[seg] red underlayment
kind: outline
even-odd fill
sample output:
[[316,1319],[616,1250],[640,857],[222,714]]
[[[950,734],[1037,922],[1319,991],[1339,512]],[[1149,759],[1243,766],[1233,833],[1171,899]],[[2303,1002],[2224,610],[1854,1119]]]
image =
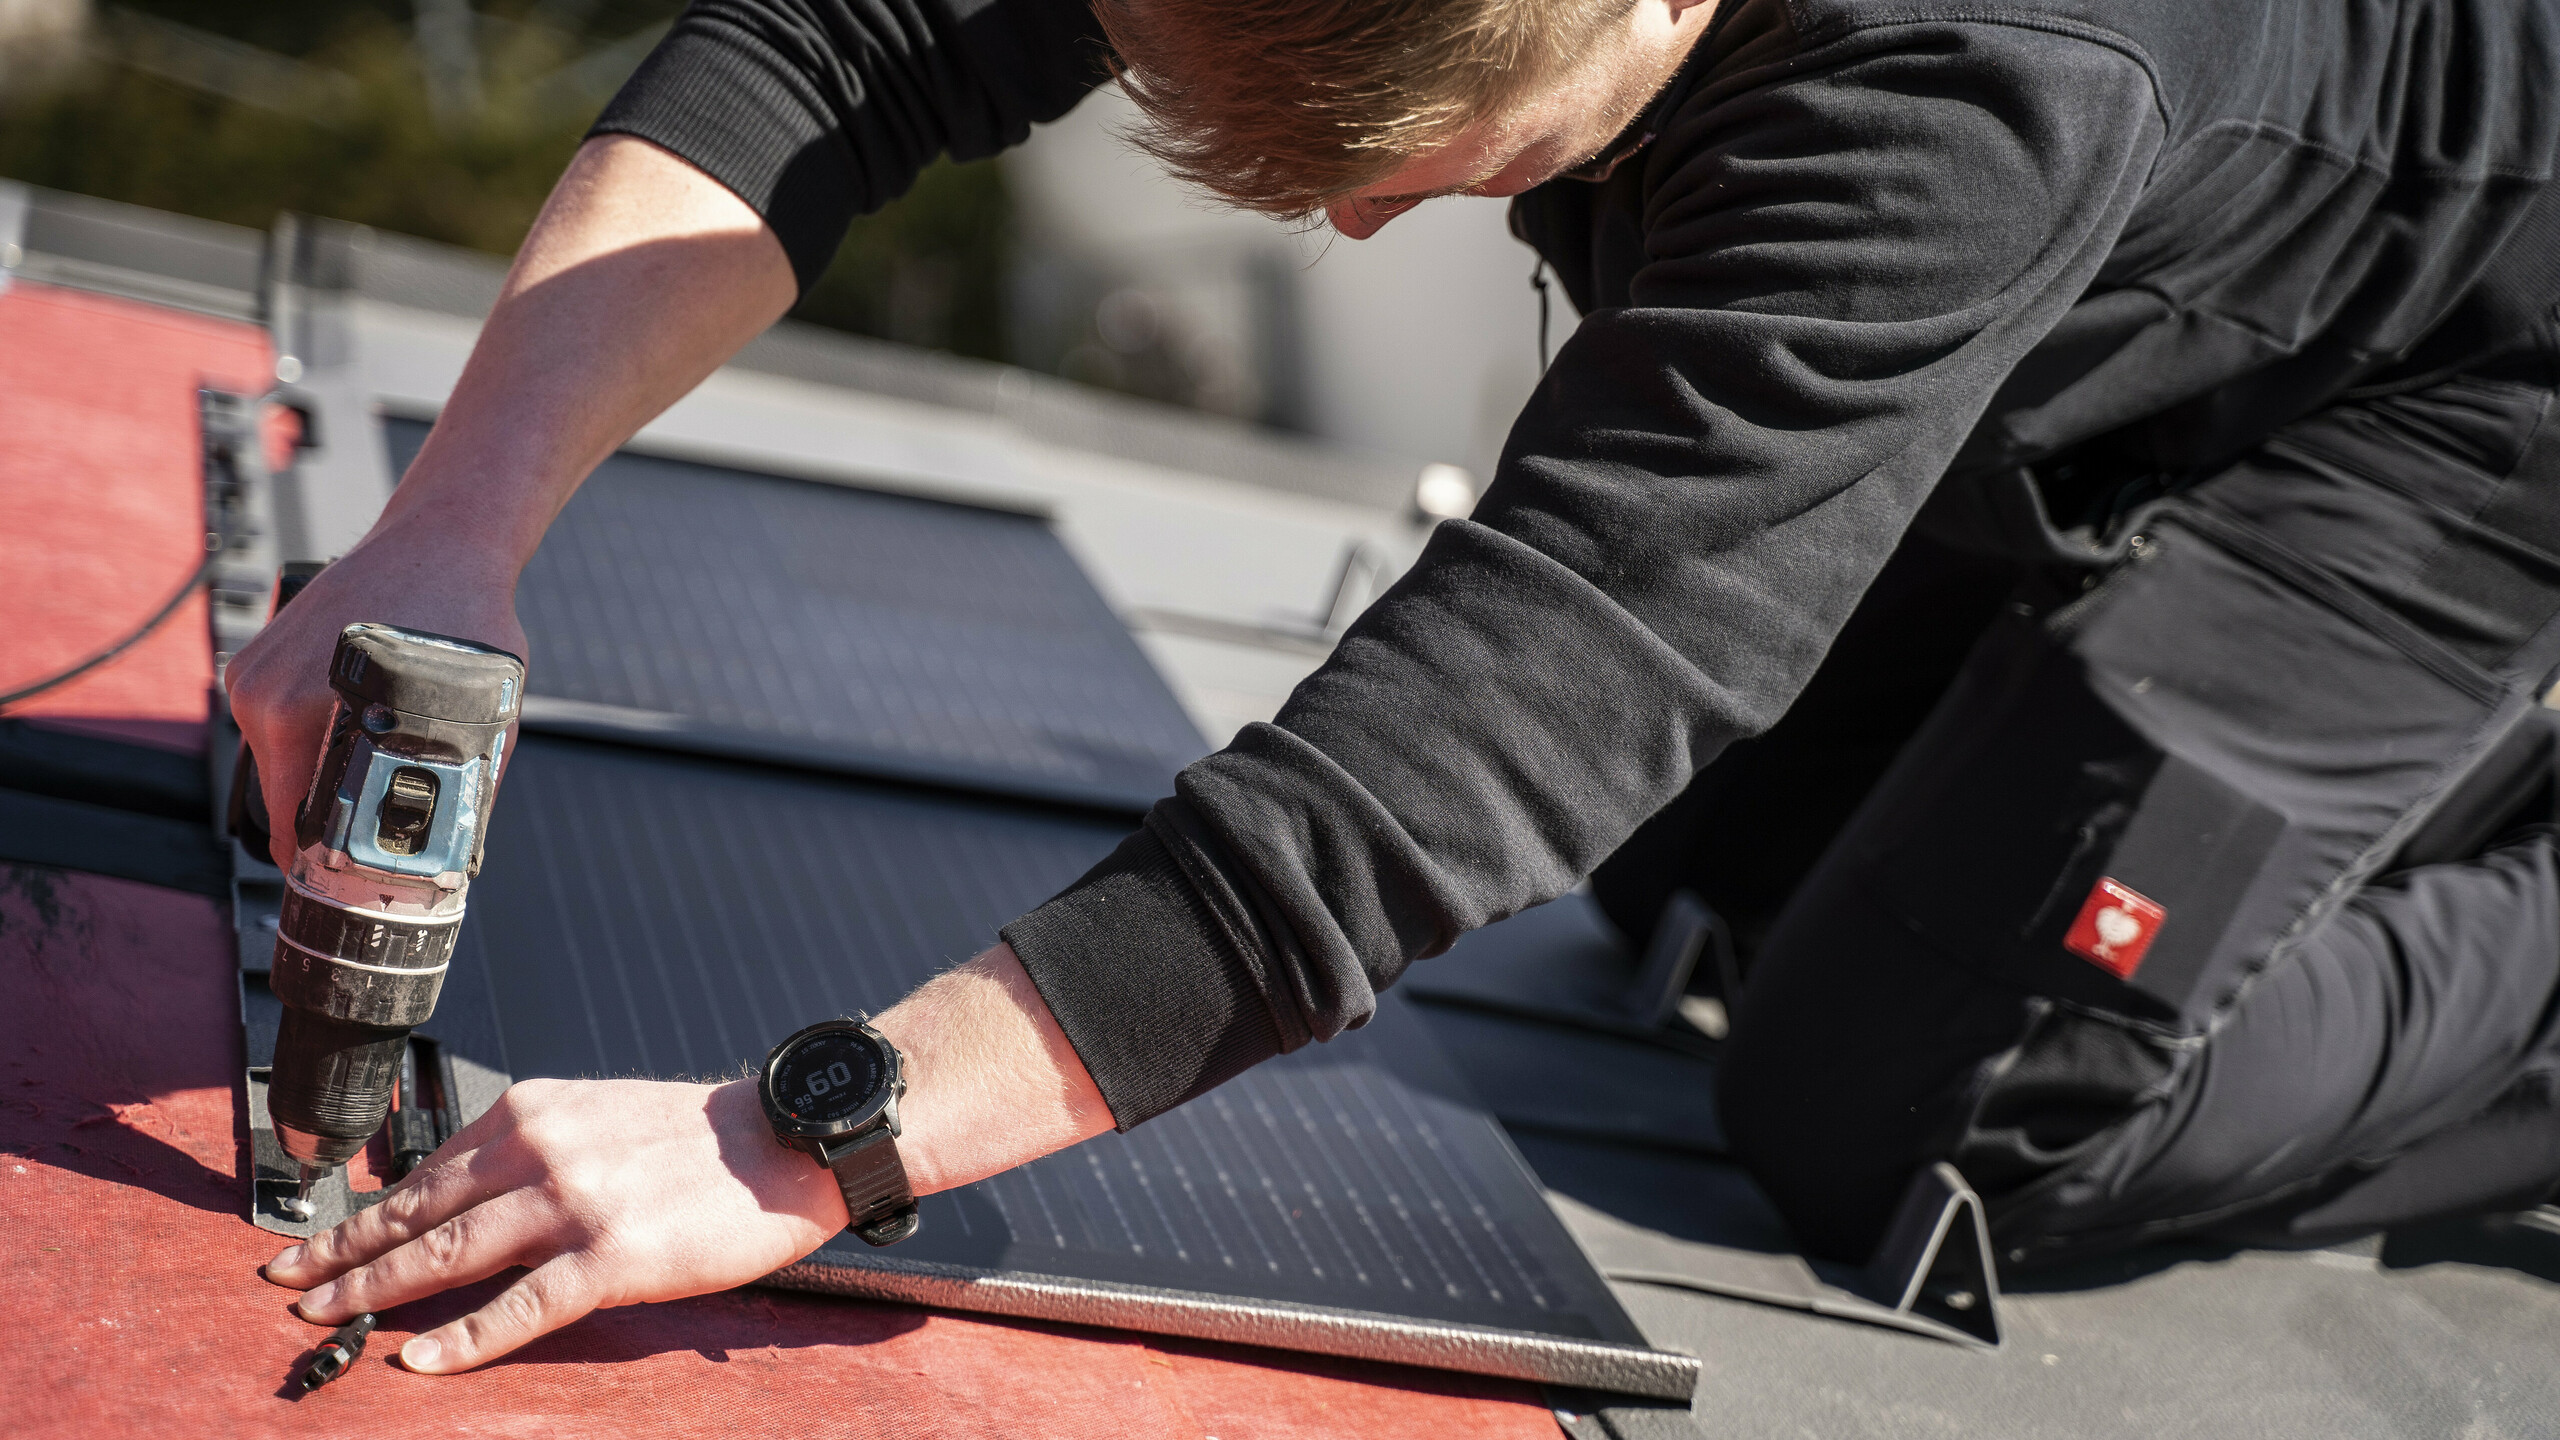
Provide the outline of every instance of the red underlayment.
[[[261,394],[272,367],[267,337],[260,327],[21,281],[0,292],[0,536],[5,536],[6,610],[0,610],[0,694],[47,676],[117,641],[160,607],[203,559],[204,511],[197,391],[202,386]],[[8,715],[165,748],[200,750],[212,675],[206,603],[199,593],[115,663],[9,708]]]
[[[473,1375],[428,1380],[384,1362],[406,1338],[489,1296],[502,1280],[387,1314],[366,1358],[339,1382],[299,1399],[287,1384],[323,1332],[294,1318],[287,1293],[254,1272],[282,1243],[243,1219],[242,1053],[232,941],[222,907],[203,898],[112,879],[0,863],[0,1367],[0,1431],[13,1436],[732,1436],[1430,1437],[1551,1440],[1557,1428],[1532,1387],[1418,1370],[755,1290],[603,1312]],[[162,602],[192,561],[200,503],[193,390],[202,379],[250,389],[268,361],[255,329],[23,284],[0,296],[0,533],[12,536],[0,599],[0,690],[108,641]],[[142,646],[33,709],[94,732],[201,750],[211,664],[201,599]]]
[[364,1361],[337,1383],[295,1400],[284,1386],[321,1331],[292,1316],[287,1293],[253,1273],[283,1243],[243,1220],[236,1095],[242,1065],[227,927],[213,902],[129,882],[3,865],[0,872],[0,1240],[0,1283],[11,1339],[0,1348],[1,1429],[12,1435],[473,1435],[713,1435],[1222,1437],[1555,1437],[1557,1427],[1529,1388],[1398,1368],[755,1290],[600,1313],[478,1374],[429,1380],[383,1362],[406,1337],[458,1313],[465,1299],[435,1300],[388,1313]]

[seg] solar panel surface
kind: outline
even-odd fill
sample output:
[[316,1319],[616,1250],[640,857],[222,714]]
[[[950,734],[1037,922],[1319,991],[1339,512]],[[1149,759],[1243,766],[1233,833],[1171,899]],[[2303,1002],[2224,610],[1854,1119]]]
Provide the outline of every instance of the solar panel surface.
[[[528,724],[687,748],[1133,810],[1170,791],[1173,774],[1208,748],[1178,702],[1050,527],[1033,517],[626,452],[606,460],[566,507],[522,577],[517,602],[538,658],[529,679]],[[404,472],[428,433],[421,421],[385,421],[393,473]]]
[[[516,1076],[728,1074],[810,1019],[884,1007],[1099,859],[1120,836],[1119,822],[572,740],[528,739],[513,768],[458,960],[488,977]],[[1337,1307],[1587,1339],[1641,1343],[1490,1120],[1461,1100],[1410,1016],[1392,1006],[1369,1028],[1264,1067],[1143,1128],[1087,1144],[925,1204],[923,1231],[893,1258]]]

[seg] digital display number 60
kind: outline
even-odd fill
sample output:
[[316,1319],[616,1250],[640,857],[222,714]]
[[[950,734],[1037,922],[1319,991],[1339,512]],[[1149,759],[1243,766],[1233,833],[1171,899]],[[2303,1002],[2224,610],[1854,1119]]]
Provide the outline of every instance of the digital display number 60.
[[825,1070],[811,1075],[808,1081],[808,1099],[813,1101],[839,1088],[850,1087],[853,1083],[853,1076],[849,1067],[841,1060],[828,1065]]

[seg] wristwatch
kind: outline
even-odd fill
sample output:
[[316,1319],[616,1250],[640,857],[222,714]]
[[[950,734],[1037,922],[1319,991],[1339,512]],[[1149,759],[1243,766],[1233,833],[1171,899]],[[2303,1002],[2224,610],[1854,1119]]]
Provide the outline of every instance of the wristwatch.
[[864,1017],[820,1022],[794,1034],[772,1049],[763,1067],[759,1092],[778,1141],[807,1154],[834,1173],[849,1210],[852,1232],[873,1246],[887,1246],[909,1237],[919,1226],[917,1206],[895,1141],[901,1132],[898,1105],[905,1088],[902,1055]]

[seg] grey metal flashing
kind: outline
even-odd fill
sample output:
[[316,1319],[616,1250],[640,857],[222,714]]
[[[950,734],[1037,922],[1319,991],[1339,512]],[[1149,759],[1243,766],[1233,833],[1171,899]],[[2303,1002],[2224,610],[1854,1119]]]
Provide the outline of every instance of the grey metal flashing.
[[[1393,457],[1295,437],[1223,418],[1103,391],[1023,369],[885,342],[785,320],[746,344],[729,367],[990,417],[1040,443],[1403,514],[1413,510],[1418,467]],[[493,257],[399,235],[370,235],[354,291],[369,300],[476,321],[485,316],[501,292],[507,264]]]
[[973,1269],[860,1252],[840,1239],[766,1279],[774,1287],[1238,1344],[1254,1345],[1578,1387],[1654,1399],[1687,1401],[1696,1389],[1702,1368],[1698,1357],[1642,1346],[1535,1334],[1277,1301],[1254,1300],[1107,1282]]
[[14,182],[0,181],[0,292],[5,292],[24,259],[23,243],[27,213],[31,199],[29,187]]
[[[361,247],[362,263],[348,278],[350,291],[363,299],[477,322],[485,318],[501,294],[508,264],[504,259],[457,247],[379,231],[368,233]],[[315,227],[340,230],[362,229],[337,221],[313,221]]]
[[260,282],[265,238],[255,230],[125,204],[30,187],[20,187],[22,194],[21,261],[12,271],[17,278],[106,293],[223,318],[254,321],[261,316]]
[[352,548],[369,529],[388,499],[393,483],[380,433],[380,419],[364,381],[360,361],[360,336],[351,305],[356,279],[371,262],[377,236],[368,228],[286,215],[279,220],[270,240],[265,307],[284,399],[303,411],[307,423],[300,458],[277,489],[278,549],[287,561],[326,561]]
[[[746,454],[734,446],[716,442],[704,443],[643,430],[618,449],[615,455],[727,468],[745,466],[758,475],[926,499],[1047,522],[1057,520],[1057,507],[1040,496],[940,476],[927,485],[889,471],[850,472],[840,463],[769,453]],[[386,396],[369,402],[365,408],[376,435],[405,423],[428,430],[440,419],[441,406],[416,397]],[[388,453],[405,465],[415,446],[389,445]]]
[[903,347],[786,321],[743,348],[731,364],[740,369],[822,383],[992,416],[1040,443],[1399,513],[1413,507],[1418,467],[1392,457],[1316,442],[1181,408],[1102,391],[1032,371]]

